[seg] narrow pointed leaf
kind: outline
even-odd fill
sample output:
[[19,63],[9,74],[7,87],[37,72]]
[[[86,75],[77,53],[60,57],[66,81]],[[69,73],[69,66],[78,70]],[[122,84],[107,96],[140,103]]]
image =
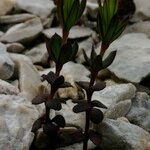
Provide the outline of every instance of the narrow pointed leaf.
[[88,57],[85,51],[83,49],[83,55],[86,62],[89,66],[91,65],[91,61]]
[[114,60],[116,56],[117,51],[112,51],[103,62],[103,67],[104,69],[110,66]]
[[101,55],[97,55],[97,56],[94,60],[92,66],[93,69],[97,71],[100,71],[102,68],[102,59]]
[[104,116],[101,110],[94,108],[91,110],[90,119],[93,123],[97,124],[101,123],[104,117]]
[[102,138],[100,134],[92,130],[89,130],[89,137],[92,142],[96,145],[98,145],[96,146],[100,145],[100,144],[102,140]]
[[92,106],[93,107],[97,107],[107,109],[107,107],[99,101],[95,100],[94,100],[91,102]]
[[41,118],[40,118],[36,120],[33,125],[32,128],[31,132],[35,133],[36,131],[42,127],[42,123]]
[[65,82],[58,87],[60,88],[68,88],[73,87],[69,82]]
[[46,102],[48,98],[49,94],[44,94],[37,96],[32,100],[32,104],[36,105]]

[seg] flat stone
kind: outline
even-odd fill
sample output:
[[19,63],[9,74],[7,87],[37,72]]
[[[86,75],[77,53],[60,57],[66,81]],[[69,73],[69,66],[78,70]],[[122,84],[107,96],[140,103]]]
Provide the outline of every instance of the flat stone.
[[0,16],[5,15],[13,8],[14,4],[14,0],[0,0],[0,9],[1,7],[0,12]]
[[14,64],[9,55],[6,51],[6,46],[4,44],[0,43],[0,79],[4,79],[5,80],[10,78],[10,76],[11,78],[14,72]]
[[[126,79],[124,80],[130,81],[136,83],[140,83],[143,79],[144,78],[148,76],[150,72],[150,40],[145,34],[139,33],[129,33],[131,34],[126,34],[119,39],[117,40],[113,43],[112,44],[107,52],[107,54],[111,52],[109,51],[116,50],[117,50],[117,54],[115,59],[111,66],[109,68],[115,75],[121,79]],[[99,52],[99,47],[98,50]]]
[[[70,30],[69,38],[72,39],[86,38],[92,36],[92,33],[95,32],[90,29],[91,28],[83,27],[76,26],[74,27]],[[56,33],[61,36],[62,36],[62,29],[57,27],[58,28],[52,28],[44,30],[43,33],[44,35],[50,38]]]
[[46,48],[46,44],[45,43],[41,43],[43,44],[40,44],[36,46],[30,50],[25,53],[25,55],[29,57],[32,61],[34,64],[43,64],[41,65],[47,64],[48,60],[47,62],[48,58],[48,53]]
[[25,98],[21,95],[20,96],[12,95],[1,95],[0,93],[0,128],[1,126],[0,135],[0,149],[3,150],[29,150],[29,148],[31,144],[35,134],[31,133],[31,129],[34,122],[40,115],[35,106],[34,106]]
[[30,42],[38,36],[43,29],[41,21],[39,18],[33,18],[35,19],[31,19],[23,23],[22,23],[15,25],[8,30],[1,38],[0,36],[0,41],[6,42],[8,43],[19,42],[23,43]]
[[0,94],[12,95],[16,95],[19,94],[19,89],[9,83],[5,81],[0,79]]
[[25,47],[20,43],[8,43],[10,44],[6,44],[7,50],[7,52],[16,53],[22,53],[25,49]]
[[31,19],[35,18],[35,15],[30,14],[26,13],[22,13],[24,14],[20,14],[10,15],[0,16],[0,23],[3,24],[8,24],[21,23]]
[[29,0],[23,1],[25,0],[17,0],[16,2],[16,6],[17,8],[28,12],[36,15],[43,19],[43,18],[47,18],[52,12],[55,7],[55,6],[52,0]]
[[107,119],[103,121],[103,123],[99,125],[99,131],[102,135],[102,141],[100,145],[101,145],[102,149],[109,150],[148,150],[150,147],[150,134],[141,128],[135,125],[129,123],[125,121],[120,120],[118,120]]
[[94,100],[98,100],[107,106],[108,108],[111,107],[117,103],[121,101],[128,100],[126,99],[131,99],[135,96],[136,90],[135,86],[133,84],[129,83],[130,84],[118,84],[106,87],[106,88],[101,91],[97,92],[94,93],[92,99]]
[[26,96],[28,100],[31,100],[39,94],[39,88],[38,90],[40,83],[41,85],[41,79],[39,74],[38,73],[38,72],[34,66],[29,58],[23,55],[15,54],[11,54],[11,56],[14,61],[16,65],[16,68],[18,68],[19,83],[20,91]]
[[129,121],[136,125],[140,126],[141,127],[150,132],[150,96],[145,93],[137,93],[136,97],[132,99],[132,105],[131,109],[128,113],[126,117],[130,120]]
[[105,118],[116,119],[122,117],[123,117],[128,113],[131,108],[131,104],[132,106],[131,100],[126,100],[119,102],[113,106],[112,106],[108,109],[107,109],[105,114]]

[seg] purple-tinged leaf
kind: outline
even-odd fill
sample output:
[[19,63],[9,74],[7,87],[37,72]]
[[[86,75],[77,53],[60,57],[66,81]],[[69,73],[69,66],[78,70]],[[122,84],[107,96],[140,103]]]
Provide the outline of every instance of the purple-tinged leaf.
[[80,82],[76,82],[78,86],[79,86],[85,90],[88,90],[89,88],[89,84],[91,83],[87,82],[81,81]]
[[58,87],[60,88],[68,88],[73,87],[69,82],[65,82]]
[[93,107],[97,107],[107,109],[107,107],[99,101],[95,100],[94,100],[91,102],[92,106]]
[[37,96],[32,100],[32,104],[36,105],[46,102],[48,98],[49,94],[44,94]]
[[98,91],[102,90],[106,87],[106,83],[104,82],[99,82],[97,83],[93,86],[91,88],[92,91]]
[[56,123],[58,126],[64,128],[66,123],[65,124],[65,120],[63,116],[62,115],[59,115],[55,116],[52,120],[52,122]]
[[101,123],[104,117],[103,112],[101,110],[94,108],[91,110],[90,119],[93,123],[97,124]]
[[46,104],[45,102],[46,107],[50,108],[51,109],[57,110],[57,111],[61,110],[62,107],[60,101],[57,99],[51,99],[53,100],[46,101]]
[[100,145],[100,144],[102,140],[101,135],[98,133],[92,130],[89,130],[89,137],[92,142],[96,145]]
[[31,132],[36,133],[36,131],[42,127],[42,122],[41,118],[40,118],[36,120],[33,125],[32,128]]
[[79,103],[73,107],[73,112],[78,113],[83,112],[89,109],[89,105],[88,105],[87,101],[79,101],[81,102],[77,102]]

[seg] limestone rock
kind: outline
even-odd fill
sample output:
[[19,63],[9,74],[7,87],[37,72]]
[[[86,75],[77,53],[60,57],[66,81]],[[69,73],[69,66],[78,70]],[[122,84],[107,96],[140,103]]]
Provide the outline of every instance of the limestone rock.
[[132,121],[132,123],[144,128],[146,130],[150,132],[150,96],[149,96],[145,93],[137,93],[136,97],[132,99],[132,105],[131,109],[128,113],[126,117],[128,118],[131,123]]
[[37,92],[39,92],[38,89],[41,82],[41,80],[39,79],[41,79],[39,74],[38,73],[36,69],[29,58],[23,55],[15,54],[11,54],[11,56],[14,61],[15,62],[18,69],[19,83],[20,91],[25,94],[28,100],[31,100],[40,93]]
[[26,13],[22,13],[24,14],[20,14],[10,15],[0,16],[0,23],[3,24],[8,24],[19,23],[24,22],[31,19],[35,18],[35,15],[30,14]]
[[24,10],[28,12],[36,15],[42,18],[47,18],[52,12],[55,7],[55,6],[52,0],[41,0],[43,1],[39,0],[17,0],[16,3],[16,7],[22,10]]
[[150,72],[150,41],[146,35],[141,33],[129,33],[131,34],[126,34],[119,39],[117,40],[113,43],[112,44],[107,52],[107,55],[111,51],[116,49],[117,50],[117,54],[115,59],[111,66],[109,67],[110,71],[114,72],[116,75],[118,77],[122,79],[136,83],[138,83],[142,81],[143,79],[144,78],[148,76]]
[[22,96],[10,95],[0,95],[0,128],[1,126],[0,135],[0,149],[3,150],[3,149],[8,150],[29,150],[29,148],[31,144],[34,137],[33,133],[31,133],[31,129],[34,122],[39,116],[39,113],[35,107],[26,99]]
[[14,72],[14,64],[9,55],[6,51],[6,46],[4,44],[0,43],[0,79],[5,79],[3,80],[8,79],[11,77],[12,77],[12,76]]
[[38,36],[42,30],[43,29],[41,21],[39,18],[33,18],[35,19],[31,19],[23,23],[22,23],[15,25],[8,30],[1,38],[0,36],[0,41],[6,42],[9,43],[15,42],[19,42],[23,43],[30,42]]
[[9,83],[5,81],[0,79],[0,94],[12,95],[16,95],[19,94],[19,89]]
[[135,86],[130,83],[128,84],[120,84],[109,86],[102,90],[103,91],[95,92],[93,95],[92,99],[94,100],[98,100],[100,101],[108,107],[108,108],[112,106],[121,101],[128,100],[126,99],[131,99],[135,96],[136,90]]
[[150,147],[150,134],[141,128],[137,126],[131,124],[127,122],[121,120],[117,120],[107,119],[99,126],[99,131],[102,135],[102,140],[101,145],[102,149],[113,150],[148,150]]
[[0,12],[0,16],[7,14],[13,7],[14,5],[15,0],[0,0],[0,9],[1,7]]
[[106,109],[105,118],[116,119],[120,117],[122,117],[126,115],[129,111],[131,108],[131,103],[132,105],[131,100],[125,100],[123,101],[122,101],[118,103],[113,106],[111,106],[107,111]]

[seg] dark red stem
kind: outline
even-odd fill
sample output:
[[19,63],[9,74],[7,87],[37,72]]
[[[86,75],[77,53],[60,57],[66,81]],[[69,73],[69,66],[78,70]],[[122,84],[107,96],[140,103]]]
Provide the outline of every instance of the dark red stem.
[[109,46],[109,44],[102,42],[100,51],[100,55],[103,57],[105,53]]
[[66,31],[64,28],[62,31],[62,37],[63,39],[62,44],[68,43],[67,42],[67,40],[69,35],[69,31]]
[[[88,148],[88,144],[89,136],[88,132],[89,134],[90,120],[91,106],[91,100],[93,93],[93,91],[92,93],[89,89],[86,93],[87,93],[87,101],[90,107],[89,108],[86,112],[86,121],[84,133],[83,149],[83,150],[87,150]],[[94,72],[91,74],[91,78],[89,88],[94,85],[94,83],[96,79],[98,72]]]

